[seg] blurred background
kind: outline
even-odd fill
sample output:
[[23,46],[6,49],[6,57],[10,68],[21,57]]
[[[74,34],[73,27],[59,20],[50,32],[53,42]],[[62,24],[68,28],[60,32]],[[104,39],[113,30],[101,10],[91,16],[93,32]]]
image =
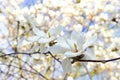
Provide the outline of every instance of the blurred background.
[[[116,58],[120,56],[120,0],[0,0],[0,80],[47,80],[45,79],[52,80],[63,80],[65,79],[62,75],[63,71],[61,67],[60,63],[50,56],[48,55],[36,53],[40,50],[41,52],[44,51],[44,50],[38,42],[33,43],[26,40],[30,37],[34,35],[32,29],[35,26],[40,29],[46,31],[50,30],[49,29],[60,25],[61,26],[63,27],[63,34],[67,35],[71,33],[71,31],[75,30],[77,31],[81,31],[85,33],[89,32],[94,34],[98,36],[97,41],[96,41],[94,46],[92,46],[95,56],[96,54],[96,59],[100,59],[104,60],[109,59]],[[120,80],[120,60],[116,60],[118,61],[112,61],[104,64],[102,63],[89,63],[89,61],[86,65],[87,69],[87,72],[83,65],[81,67],[81,63],[77,63],[73,64],[73,70],[71,74],[70,73],[66,79],[66,80]],[[19,54],[15,53],[17,52],[21,54]],[[23,54],[26,53],[28,54]]]

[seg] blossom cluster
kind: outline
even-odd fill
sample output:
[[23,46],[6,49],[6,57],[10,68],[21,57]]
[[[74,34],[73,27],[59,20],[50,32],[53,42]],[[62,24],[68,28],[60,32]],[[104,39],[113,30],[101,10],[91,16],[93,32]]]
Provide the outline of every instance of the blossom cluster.
[[[108,59],[118,57],[120,53],[120,24],[119,20],[120,14],[119,15],[120,9],[120,4],[119,0],[101,0],[97,1],[95,0],[24,0],[26,1],[20,0],[19,1],[13,0],[7,1],[0,1],[0,50],[5,53],[10,53],[15,51],[11,48],[17,46],[19,52],[29,52],[31,53],[35,51],[39,51],[39,49],[41,53],[51,52],[54,55],[60,58],[60,61],[62,61],[62,66],[64,73],[67,73],[72,72],[70,76],[78,77],[79,75],[83,70],[80,69],[83,67],[78,66],[78,62],[74,63],[76,58],[78,58],[84,60]],[[86,64],[91,74],[98,74],[107,71],[107,78],[108,76],[112,79],[110,80],[115,80],[120,79],[119,74],[120,70],[119,72],[120,67],[119,62],[109,62],[111,63],[103,64],[105,65],[101,64],[90,63]],[[45,74],[52,61],[50,56],[44,56],[42,53],[41,56],[36,55],[32,55],[32,58],[29,58],[29,60],[33,65],[34,63],[33,67],[38,70],[43,71],[43,74]],[[7,61],[1,58],[0,62],[3,63],[1,62],[9,63],[9,60],[13,59],[8,57]],[[19,24],[19,34],[17,34],[18,25],[17,21],[21,22]],[[18,35],[18,42],[15,40]],[[51,72],[53,71],[53,68],[50,68]],[[27,60],[26,56],[23,60]],[[114,71],[116,68],[118,71]],[[0,55],[2,54],[1,52]]]

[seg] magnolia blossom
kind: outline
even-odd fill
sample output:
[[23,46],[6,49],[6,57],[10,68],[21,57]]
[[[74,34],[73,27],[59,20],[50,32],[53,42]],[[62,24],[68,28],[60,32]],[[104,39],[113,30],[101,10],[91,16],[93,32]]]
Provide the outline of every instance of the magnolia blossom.
[[57,27],[49,29],[47,33],[46,33],[42,30],[37,29],[39,28],[33,27],[33,31],[35,35],[35,36],[29,38],[28,40],[33,42],[38,41],[40,43],[48,43],[56,39],[58,34],[60,34],[61,30],[62,32],[62,27],[60,26]]
[[[64,58],[62,63],[63,69],[65,72],[70,72],[68,70],[69,70],[72,68],[70,67],[71,65],[67,66],[68,65],[71,61],[70,60],[71,58],[79,56],[83,54],[84,54],[83,60],[84,59],[92,59],[93,57],[93,55],[91,51],[88,47],[92,45],[95,41],[97,37],[93,35],[90,36],[90,35],[86,37],[85,34],[84,34],[81,32],[79,32],[73,31],[71,34],[70,38],[61,37],[57,39],[57,43],[53,46],[51,47],[50,52],[55,53],[59,53],[63,54],[63,56]],[[66,66],[69,67],[67,68],[65,68]],[[65,63],[66,65],[65,67]],[[69,69],[67,70],[65,69]]]
[[96,36],[92,35],[94,36],[89,36],[89,38],[86,38],[84,34],[81,32],[79,32],[73,31],[71,34],[70,38],[61,37],[57,39],[57,43],[53,46],[51,47],[50,51],[53,53],[63,53],[65,57],[74,57],[78,56],[82,54],[86,54],[84,53],[86,49],[94,43],[96,39]]

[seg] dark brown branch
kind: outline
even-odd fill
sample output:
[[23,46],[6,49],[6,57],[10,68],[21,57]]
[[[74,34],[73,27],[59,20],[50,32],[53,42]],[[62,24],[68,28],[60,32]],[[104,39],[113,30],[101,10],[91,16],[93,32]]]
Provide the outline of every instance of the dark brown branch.
[[112,61],[115,61],[120,59],[120,57],[116,58],[114,58],[106,60],[78,60],[76,61],[83,62],[99,62],[104,63]]
[[0,57],[10,56],[15,55],[21,54],[21,55],[25,54],[23,55],[27,55],[38,54],[42,54],[39,52],[27,53],[28,52],[24,53],[20,52],[15,53],[11,53],[7,54],[2,52],[3,54],[4,55],[0,55]]
[[[105,60],[86,60],[78,59],[75,61],[82,62],[99,62],[104,63],[112,61],[115,61],[120,59],[120,57],[116,57],[118,58],[114,58]],[[20,53],[11,53],[7,54],[3,53],[3,55],[0,55],[0,57],[10,56],[15,55],[21,54],[22,56],[22,54],[27,55],[38,54],[42,54],[39,52],[27,53],[22,53],[18,52]],[[62,62],[58,60],[60,59],[57,59],[51,52],[47,52],[43,54],[50,54],[50,56],[56,60],[61,63]]]
[[61,61],[57,58],[50,52],[49,53],[51,56],[53,58],[61,64]]

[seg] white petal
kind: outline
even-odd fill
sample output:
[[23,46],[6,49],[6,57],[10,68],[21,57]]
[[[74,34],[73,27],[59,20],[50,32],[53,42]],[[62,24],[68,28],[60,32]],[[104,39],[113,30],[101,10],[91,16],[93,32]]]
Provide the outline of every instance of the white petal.
[[66,42],[69,47],[70,47],[71,51],[75,50],[74,49],[74,44],[75,42],[74,41],[70,39],[66,39]]
[[84,42],[85,42],[84,37],[82,34],[80,37],[79,35],[79,38],[77,39],[77,43],[76,46],[77,44],[77,49],[80,50],[82,49]]
[[70,61],[69,58],[65,58],[62,62],[62,69],[63,67],[64,74],[68,73],[72,71],[72,66]]
[[57,39],[57,43],[62,47],[65,48],[70,49],[70,47],[66,42],[66,38],[62,37],[60,37]]
[[50,52],[52,53],[59,54],[57,53],[64,54],[67,50],[67,49],[62,47],[59,45],[55,45],[51,47],[50,48]]
[[85,52],[85,56],[84,59],[89,60],[95,60],[96,58],[94,53],[93,50],[92,50],[88,48]]
[[34,34],[39,35],[37,36],[43,37],[41,36],[46,37],[47,36],[45,32],[41,30],[37,29],[39,28],[33,27],[33,30]]
[[26,40],[32,42],[38,41],[39,37],[37,36],[33,36],[35,37],[31,37]]
[[98,36],[91,36],[85,43],[83,46],[83,49],[85,49],[90,46],[96,41],[97,37]]
[[48,43],[54,40],[56,38],[52,37],[50,38],[41,38],[39,39],[39,43]]
[[58,36],[56,35],[60,34],[61,30],[62,32],[62,27],[60,26],[57,27],[49,29],[49,31],[48,31],[50,34],[50,36]]
[[69,51],[65,53],[64,56],[67,57],[74,57],[78,56],[82,54],[81,51],[80,51],[76,53]]
[[84,34],[81,32],[79,32],[73,31],[71,35],[71,39],[74,40],[77,46],[78,51],[79,50],[83,48],[82,47],[84,43]]
[[81,38],[85,38],[83,36],[85,35],[81,32],[79,32],[73,31],[71,34],[71,39],[75,41],[78,40],[83,39]]

